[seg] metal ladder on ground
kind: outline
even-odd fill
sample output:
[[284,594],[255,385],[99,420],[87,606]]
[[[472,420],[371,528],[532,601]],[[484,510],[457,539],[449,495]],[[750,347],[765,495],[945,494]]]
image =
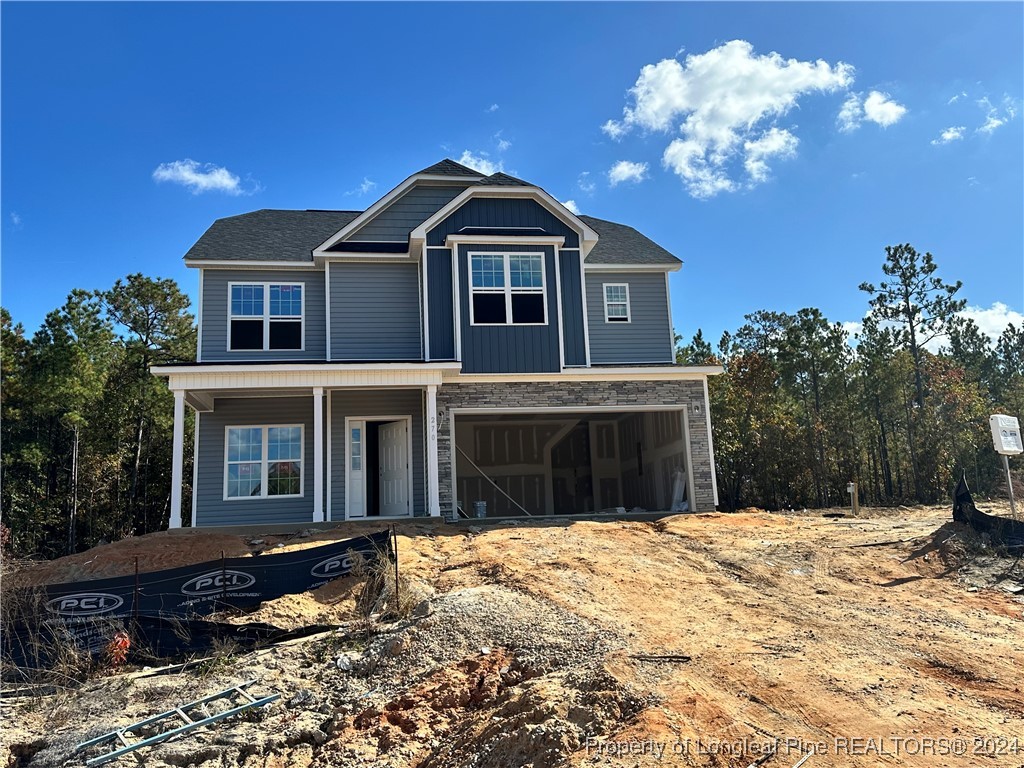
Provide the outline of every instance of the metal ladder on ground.
[[[86,760],[86,766],[96,766],[104,764],[144,747],[152,746],[246,711],[265,706],[280,698],[282,694],[274,694],[257,699],[245,689],[258,681],[250,680],[240,684],[108,733],[78,744],[74,751],[75,755],[93,748],[115,745],[112,750]],[[230,706],[225,710],[210,715],[205,705],[225,699]],[[196,710],[205,716],[197,720],[190,716]],[[156,729],[154,734],[146,736],[141,732]],[[174,723],[183,723],[173,727]]]

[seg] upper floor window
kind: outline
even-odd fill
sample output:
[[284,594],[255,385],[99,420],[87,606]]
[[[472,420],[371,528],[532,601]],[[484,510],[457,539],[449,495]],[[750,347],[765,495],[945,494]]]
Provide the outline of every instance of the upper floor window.
[[474,325],[542,325],[547,323],[544,257],[542,253],[478,253],[469,253],[470,263],[470,322]]
[[623,283],[609,284],[603,284],[606,322],[630,322],[629,289],[628,284]]
[[299,425],[278,426],[226,427],[226,437],[225,498],[262,498],[270,496],[302,496],[302,457],[303,427]]
[[231,283],[229,287],[230,309],[229,350],[301,350],[303,346],[303,284],[254,283],[250,284]]

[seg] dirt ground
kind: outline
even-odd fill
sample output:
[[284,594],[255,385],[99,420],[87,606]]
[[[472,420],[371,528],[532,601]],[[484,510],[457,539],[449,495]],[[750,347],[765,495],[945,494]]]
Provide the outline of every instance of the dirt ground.
[[[470,528],[413,520],[398,527],[400,569],[419,603],[410,618],[368,627],[357,621],[353,603],[360,586],[352,581],[267,603],[251,618],[289,628],[324,622],[346,625],[332,635],[243,655],[225,655],[172,675],[135,679],[125,675],[96,677],[75,690],[3,701],[8,765],[52,766],[84,763],[70,752],[79,741],[246,679],[257,678],[259,692],[280,691],[283,699],[258,716],[208,729],[151,750],[146,763],[155,766],[495,766],[792,766],[806,756],[805,766],[1024,766],[1024,564],[952,522],[948,507],[864,511],[860,518],[757,512],[670,516],[657,521],[528,521]],[[365,523],[303,537],[241,537],[193,532],[153,534],[38,566],[31,577],[38,583],[131,573],[136,555],[161,568],[260,549],[287,551],[374,529]],[[1006,514],[998,505],[981,504],[986,511]]]

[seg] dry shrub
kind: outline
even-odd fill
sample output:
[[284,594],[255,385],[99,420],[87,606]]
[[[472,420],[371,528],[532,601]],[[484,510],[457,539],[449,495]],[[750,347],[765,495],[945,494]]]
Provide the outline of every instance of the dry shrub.
[[369,559],[359,552],[350,553],[353,562],[349,578],[363,580],[363,586],[356,599],[356,610],[363,624],[369,624],[376,620],[393,621],[408,617],[417,603],[419,597],[408,578],[396,571],[395,563],[386,551],[377,550],[375,558]]

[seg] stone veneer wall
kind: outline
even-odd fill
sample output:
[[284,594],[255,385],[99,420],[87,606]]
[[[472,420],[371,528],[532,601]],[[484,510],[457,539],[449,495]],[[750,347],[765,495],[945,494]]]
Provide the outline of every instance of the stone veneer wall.
[[[499,382],[483,384],[443,384],[437,391],[439,486],[440,506],[443,514],[450,510],[453,496],[452,450],[449,408],[524,408],[658,405],[685,406],[688,414],[694,488],[692,495],[694,511],[713,511],[715,507],[709,444],[705,411],[707,407],[702,380],[677,381],[627,381],[539,383]],[[694,406],[699,406],[699,413],[695,413]]]

